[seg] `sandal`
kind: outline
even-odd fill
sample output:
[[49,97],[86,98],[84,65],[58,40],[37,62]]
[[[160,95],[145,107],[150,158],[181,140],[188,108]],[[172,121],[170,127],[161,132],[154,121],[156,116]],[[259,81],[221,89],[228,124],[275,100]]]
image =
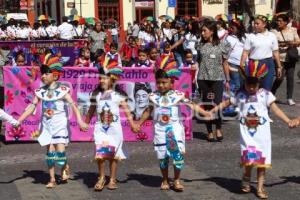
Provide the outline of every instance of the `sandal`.
[[69,166],[67,167],[66,168],[62,170],[62,174],[61,177],[63,178],[61,178],[63,182],[67,182],[70,177],[70,167]]
[[117,184],[117,180],[115,179],[110,179],[110,181],[108,185],[107,184],[107,189],[112,190],[114,190],[118,188]]
[[184,190],[184,186],[180,183],[180,180],[175,180],[174,183],[174,190],[181,192]]
[[261,199],[268,199],[268,194],[263,187],[262,189],[258,189],[257,192],[257,196]]
[[51,181],[47,183],[46,187],[47,189],[51,189],[56,187],[56,181]]
[[104,187],[105,183],[105,177],[98,177],[98,180],[94,187],[94,190],[97,191],[102,191]]
[[166,182],[168,183],[162,182],[160,189],[163,190],[169,190],[170,188],[170,186],[168,182]]
[[222,142],[223,138],[223,133],[220,131],[216,131],[216,138],[218,142]]
[[210,133],[208,133],[207,137],[207,141],[210,142],[214,142],[214,136],[212,132]]
[[241,190],[242,192],[247,193],[251,192],[250,179],[250,177],[244,176],[243,175],[241,186]]

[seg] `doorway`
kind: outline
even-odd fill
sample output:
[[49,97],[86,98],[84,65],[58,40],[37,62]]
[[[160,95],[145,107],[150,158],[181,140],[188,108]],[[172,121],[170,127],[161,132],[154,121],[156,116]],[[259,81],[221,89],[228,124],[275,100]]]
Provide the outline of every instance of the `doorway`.
[[152,8],[136,8],[136,21],[139,23],[145,18],[149,16],[153,16],[154,18],[154,9]]

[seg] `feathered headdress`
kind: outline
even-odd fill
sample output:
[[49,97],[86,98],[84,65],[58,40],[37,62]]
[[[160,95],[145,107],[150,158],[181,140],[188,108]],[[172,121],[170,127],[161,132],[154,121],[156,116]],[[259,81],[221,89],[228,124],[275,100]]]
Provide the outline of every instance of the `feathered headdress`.
[[41,67],[41,72],[42,74],[47,73],[52,73],[56,75],[61,75],[61,74],[63,70],[63,65],[61,61],[61,56],[58,54],[60,53],[55,50],[57,49],[50,49],[50,52],[45,55],[44,61]]
[[158,65],[159,65],[159,67],[158,69],[165,71],[165,72],[169,78],[179,79],[177,78],[181,75],[181,71],[179,70],[176,62],[171,55],[164,55],[166,56],[162,56],[160,61]]
[[268,66],[264,63],[256,60],[249,60],[248,64],[241,67],[241,73],[244,78],[257,78],[258,80],[262,79],[267,75],[268,71]]
[[99,74],[105,75],[109,75],[114,78],[118,80],[124,71],[121,67],[118,66],[118,62],[114,60],[110,61],[112,62],[106,62],[104,61],[103,65],[98,68]]

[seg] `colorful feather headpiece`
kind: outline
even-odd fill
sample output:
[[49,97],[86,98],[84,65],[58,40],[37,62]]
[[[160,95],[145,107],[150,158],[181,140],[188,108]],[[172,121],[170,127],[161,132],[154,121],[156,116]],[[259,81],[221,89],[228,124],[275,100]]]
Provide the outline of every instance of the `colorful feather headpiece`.
[[170,55],[165,55],[163,56],[162,56],[160,61],[159,64],[159,69],[164,70],[167,75],[170,78],[178,79],[181,74],[181,72],[178,68],[177,64],[174,58]]
[[63,70],[63,65],[61,61],[61,58],[55,50],[50,50],[50,53],[47,53],[45,56],[44,61],[41,67],[41,72],[42,74],[47,73],[53,73],[57,75],[61,75],[61,74]]
[[242,74],[244,78],[257,78],[258,80],[262,79],[267,75],[268,71],[268,67],[265,63],[255,60],[249,60],[248,64],[241,67],[241,74]]
[[105,62],[105,59],[103,65],[98,68],[99,74],[106,75],[111,75],[109,76],[116,78],[114,79],[119,79],[122,74],[123,74],[124,70],[120,67],[118,66],[118,62],[116,60],[112,60],[109,62]]

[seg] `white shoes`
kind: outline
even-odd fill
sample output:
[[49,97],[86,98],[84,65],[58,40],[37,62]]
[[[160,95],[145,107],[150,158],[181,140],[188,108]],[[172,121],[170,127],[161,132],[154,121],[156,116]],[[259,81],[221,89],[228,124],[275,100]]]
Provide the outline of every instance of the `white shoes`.
[[287,101],[288,105],[292,106],[296,104],[293,100],[294,99],[288,99]]

